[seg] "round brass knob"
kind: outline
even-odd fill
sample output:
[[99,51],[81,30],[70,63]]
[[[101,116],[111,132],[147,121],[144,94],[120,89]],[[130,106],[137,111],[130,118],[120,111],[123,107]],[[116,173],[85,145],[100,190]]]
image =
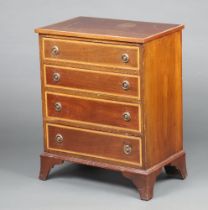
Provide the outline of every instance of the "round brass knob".
[[58,82],[59,81],[61,76],[60,75],[59,73],[53,73],[53,80],[54,82]]
[[129,112],[124,112],[123,115],[123,119],[126,121],[130,121],[131,120],[131,116]]
[[132,146],[128,144],[124,144],[123,148],[123,152],[127,155],[130,155],[132,151]]
[[129,55],[127,53],[123,53],[125,54],[122,54],[121,58],[123,62],[124,63],[128,63],[129,61]]
[[62,107],[61,103],[60,102],[56,102],[54,105],[56,111],[59,112],[61,111]]
[[53,56],[57,56],[59,54],[59,50],[58,46],[53,46],[51,50],[51,55]]
[[62,143],[63,141],[63,136],[62,135],[58,133],[57,135],[56,133],[55,139],[57,143]]
[[129,90],[130,86],[130,85],[129,81],[125,80],[122,82],[122,88],[125,90]]

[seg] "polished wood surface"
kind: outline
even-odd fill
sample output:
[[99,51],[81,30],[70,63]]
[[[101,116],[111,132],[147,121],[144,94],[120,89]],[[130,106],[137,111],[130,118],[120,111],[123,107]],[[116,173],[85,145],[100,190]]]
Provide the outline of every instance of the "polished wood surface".
[[79,17],[72,19],[55,24],[40,28],[36,29],[36,32],[42,34],[59,35],[75,37],[84,37],[92,39],[110,40],[119,41],[132,42],[136,42],[143,43],[168,34],[178,30],[181,30],[184,26],[180,24],[172,24],[156,23],[135,21],[110,19],[87,17]]
[[[137,188],[140,194],[140,198],[143,200],[149,200],[153,197],[154,187],[157,177],[161,172],[163,168],[165,169],[166,173],[169,177],[176,178],[185,179],[187,176],[186,165],[185,160],[185,156],[184,152],[176,153],[176,154],[180,154],[173,158],[168,165],[166,160],[166,163],[162,162],[164,164],[157,164],[152,168],[155,168],[148,173],[149,174],[138,173],[134,173],[126,171],[122,172],[124,176],[132,181],[133,183]],[[163,167],[159,166],[163,165]]]
[[157,177],[161,172],[162,168],[158,168],[160,169],[154,171],[154,172],[147,175],[141,174],[132,173],[126,172],[122,172],[123,176],[131,180],[136,187],[139,192],[141,200],[150,200],[153,196],[153,191],[155,182]]
[[[43,38],[44,59],[51,60],[58,60],[68,62],[76,62],[84,64],[86,63],[91,65],[104,66],[113,66],[123,68],[133,68],[137,69],[139,64],[139,48],[132,46],[126,46],[107,44],[95,43],[83,41],[68,40],[64,39],[47,38]],[[129,61],[125,64],[122,60],[122,55],[127,53],[129,57]],[[58,47],[59,53],[54,56],[51,52],[54,46]]]
[[[67,161],[119,171],[126,177],[130,179],[138,189],[141,199],[146,200],[152,199],[154,184],[163,167],[168,176],[177,177],[184,179],[187,175],[185,156],[182,137],[182,31],[183,25],[163,24],[79,17],[68,21],[35,30],[39,33],[41,81],[44,138],[44,152],[41,157],[40,179],[45,180],[54,165]],[[125,79],[129,82],[130,87],[127,91],[122,88],[122,83]],[[124,121],[123,112],[129,112],[131,117],[129,121]],[[123,62],[121,57],[126,52],[130,59],[127,63]],[[57,143],[56,134],[61,134],[65,141]],[[124,152],[124,145],[128,145],[131,151],[128,155]],[[58,47],[58,53],[53,55],[52,50],[54,46]],[[57,102],[61,104],[60,111],[54,110]],[[58,73],[60,77],[58,81],[54,81],[54,73]]]
[[[66,88],[71,89],[79,89],[87,91],[92,91],[97,93],[99,92],[103,92],[107,94],[111,94],[115,95],[116,94],[130,96],[135,96],[138,100],[140,95],[139,90],[140,85],[138,76],[133,76],[111,73],[103,73],[101,72],[82,69],[66,68],[58,66],[47,66],[46,64],[45,69],[46,86],[50,86],[58,87],[66,89]],[[129,84],[129,89],[125,90],[122,85],[126,80]],[[53,76],[58,73],[60,76],[60,80],[54,82]]]
[[173,177],[177,177],[181,179],[185,179],[187,177],[187,173],[186,164],[185,154],[181,156],[179,156],[181,157],[172,161],[164,167],[166,172],[168,176]]
[[[134,167],[140,166],[142,165],[141,148],[141,139],[134,137],[124,137],[120,135],[109,135],[108,133],[91,131],[92,130],[81,129],[65,126],[51,124],[47,124],[47,151],[55,151],[60,152],[71,155],[78,155],[80,156],[101,159],[105,159],[114,162],[122,163],[126,165],[134,165]],[[124,145],[129,145],[133,148],[130,154],[124,154]],[[56,137],[57,134],[60,134],[63,138],[63,142],[57,144]]]
[[67,126],[78,128],[90,129],[92,130],[105,132],[115,134],[123,135],[124,137],[127,136],[143,137],[143,133],[141,131],[137,130],[128,129],[120,127],[113,126],[101,124],[96,123],[92,123],[81,121],[67,120],[62,118],[48,117],[44,117],[43,120],[47,123],[54,123]]
[[[46,112],[48,117],[62,118],[67,120],[83,121],[85,122],[96,123],[129,129],[140,130],[139,113],[140,113],[139,106],[135,104],[128,104],[102,100],[98,100],[87,98],[72,96],[67,95],[63,94],[53,93],[47,93],[46,96],[47,101],[46,104]],[[126,112],[130,112],[131,118],[128,122],[123,119],[123,114]],[[61,103],[62,108],[61,111],[55,111],[55,103]]]
[[97,160],[96,161],[85,158],[78,157],[65,155],[61,154],[53,154],[45,152],[40,156],[41,164],[40,174],[39,178],[42,180],[46,180],[51,169],[56,164],[60,164],[64,161],[92,166],[116,171],[120,171],[123,175],[125,177],[131,180],[136,187],[139,192],[141,199],[146,201],[150,200],[153,196],[153,192],[156,179],[159,174],[164,168],[171,167],[175,168],[177,170],[173,173],[166,170],[168,178],[169,177],[184,179],[187,175],[186,171],[185,156],[185,152],[181,151],[177,153],[156,165],[152,167],[147,170],[143,170],[138,168],[132,167],[128,167],[120,165],[114,165],[111,163],[102,162]]
[[52,168],[56,165],[61,164],[64,162],[62,159],[52,158],[51,156],[49,157],[45,156],[41,156],[40,167],[39,179],[43,180],[43,181],[47,179],[48,177],[48,175],[51,169]]
[[181,32],[176,32],[170,35],[146,44],[144,47],[144,85],[144,115],[146,147],[146,169],[165,159],[169,156],[183,149],[182,138],[182,83],[181,60]]

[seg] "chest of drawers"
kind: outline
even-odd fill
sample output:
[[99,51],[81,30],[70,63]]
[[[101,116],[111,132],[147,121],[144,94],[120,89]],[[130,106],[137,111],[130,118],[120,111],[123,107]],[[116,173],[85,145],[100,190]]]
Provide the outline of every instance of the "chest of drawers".
[[40,180],[46,180],[52,167],[65,161],[89,165],[119,171],[133,182],[138,189],[141,199],[148,200],[152,198],[154,184],[163,167],[168,175],[186,178],[185,154],[182,139],[182,58],[181,54],[182,48],[182,33],[183,25],[154,23],[83,17],[79,17],[67,21],[36,29],[39,36],[42,95],[43,123],[44,133],[44,151],[41,155]]

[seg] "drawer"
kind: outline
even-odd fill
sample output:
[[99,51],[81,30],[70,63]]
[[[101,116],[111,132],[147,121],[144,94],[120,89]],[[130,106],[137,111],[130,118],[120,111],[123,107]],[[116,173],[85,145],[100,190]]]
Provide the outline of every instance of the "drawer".
[[87,123],[93,123],[105,125],[110,126],[114,126],[129,129],[140,130],[140,108],[138,104],[134,104],[117,102],[90,98],[67,95],[63,94],[46,92],[46,117],[52,117],[59,118],[65,120],[79,121]]
[[69,127],[60,125],[48,124],[46,125],[47,141],[46,145],[48,150],[53,150],[55,151],[84,156],[103,159],[111,161],[121,162],[128,163],[136,165],[141,166],[142,159],[141,152],[141,139],[138,137],[127,137],[119,135],[112,135],[107,133],[94,131],[84,129]]
[[118,74],[108,73],[104,73],[79,69],[61,67],[53,66],[45,66],[45,74],[46,86],[53,86],[65,88],[72,88],[99,92],[103,92],[111,94],[116,94],[139,97],[139,80],[138,76],[133,76]]
[[139,47],[135,46],[125,46],[121,45],[105,44],[89,42],[82,41],[68,40],[57,39],[47,38],[43,38],[43,51],[44,49],[43,55],[45,59],[56,60],[61,60],[65,62],[69,62],[84,63],[92,65],[104,66],[108,66],[122,68],[138,68],[139,64]]

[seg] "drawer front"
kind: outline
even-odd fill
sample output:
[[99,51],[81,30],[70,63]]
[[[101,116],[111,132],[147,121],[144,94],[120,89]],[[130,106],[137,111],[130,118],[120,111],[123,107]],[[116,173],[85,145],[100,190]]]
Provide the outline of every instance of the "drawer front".
[[65,40],[48,38],[43,38],[43,42],[44,58],[54,60],[61,60],[71,62],[84,63],[94,65],[103,66],[107,66],[123,68],[138,68],[139,64],[139,48],[135,46],[125,46],[109,44],[105,44],[89,42],[69,40]]
[[50,66],[45,66],[45,70],[46,86],[53,86],[65,88],[72,88],[86,90],[94,91],[105,92],[113,94],[118,94],[138,97],[139,80],[137,76],[132,76],[117,74],[102,73],[98,72],[71,68],[67,68]]
[[95,158],[106,159],[106,160],[119,162],[128,163],[136,165],[141,166],[142,161],[141,150],[141,139],[134,137],[126,137],[119,135],[111,135],[107,133],[101,132],[97,132],[89,130],[58,125],[50,124],[46,124],[47,142],[47,149],[66,153],[73,154]]
[[64,94],[46,93],[46,115],[49,117],[61,118],[67,120],[71,120],[80,121],[88,123],[93,123],[105,125],[110,126],[114,126],[129,129],[140,130],[140,124],[139,119],[140,113],[139,106],[136,104],[129,105],[128,103],[120,103],[109,101],[79,97],[66,95]]

